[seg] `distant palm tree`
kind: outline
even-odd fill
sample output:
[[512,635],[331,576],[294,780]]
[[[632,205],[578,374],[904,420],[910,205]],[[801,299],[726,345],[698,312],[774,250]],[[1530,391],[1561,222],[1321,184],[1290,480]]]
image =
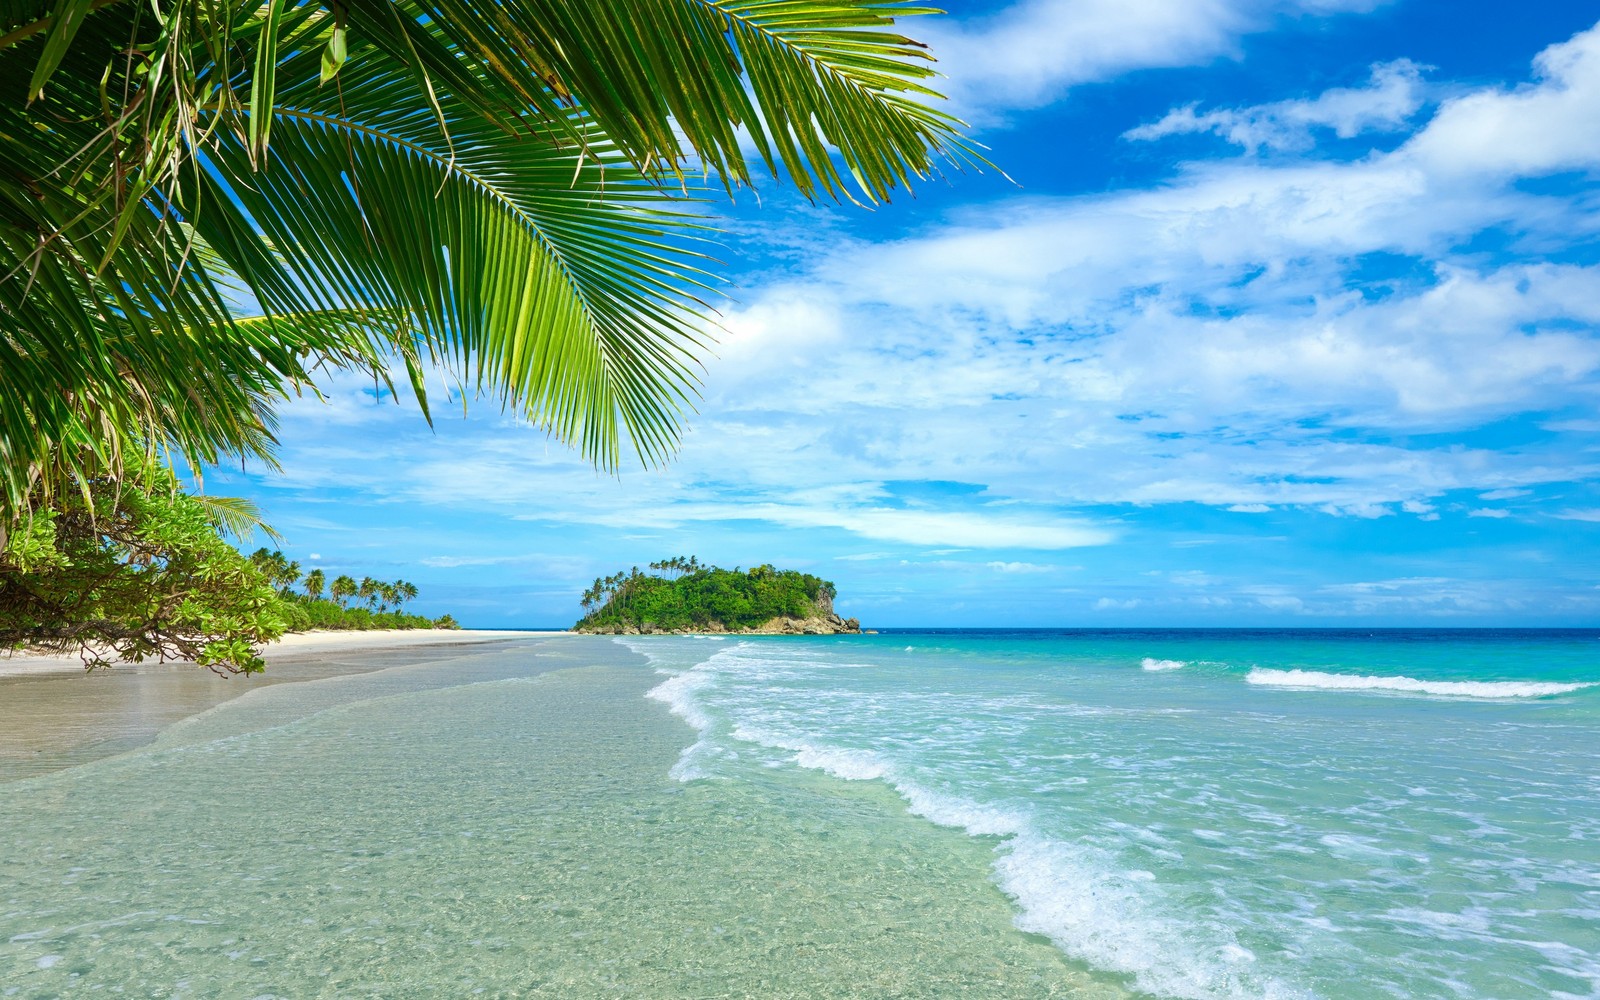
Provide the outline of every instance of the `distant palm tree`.
[[355,595],[365,601],[369,609],[375,609],[379,595],[376,579],[365,575],[360,582]]
[[358,586],[355,580],[349,575],[340,575],[333,580],[330,586],[330,596],[343,607],[349,598],[355,596],[358,591]]
[[304,577],[303,586],[308,596],[314,600],[321,599],[325,584],[325,572],[320,569],[313,569]]
[[263,574],[269,583],[286,596],[300,577],[300,567],[298,562],[292,562],[280,551],[267,549],[263,547],[250,555],[249,559]]

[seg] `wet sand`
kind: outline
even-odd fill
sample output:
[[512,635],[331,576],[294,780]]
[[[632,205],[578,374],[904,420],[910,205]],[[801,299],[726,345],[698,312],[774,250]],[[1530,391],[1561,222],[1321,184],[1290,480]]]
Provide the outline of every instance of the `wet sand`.
[[502,631],[415,631],[312,632],[288,636],[265,650],[268,670],[258,675],[223,677],[189,663],[125,664],[87,674],[77,656],[0,656],[0,782],[32,776],[133,749],[150,742],[166,726],[254,690],[277,684],[308,681],[460,656],[464,648],[530,638],[542,633]]

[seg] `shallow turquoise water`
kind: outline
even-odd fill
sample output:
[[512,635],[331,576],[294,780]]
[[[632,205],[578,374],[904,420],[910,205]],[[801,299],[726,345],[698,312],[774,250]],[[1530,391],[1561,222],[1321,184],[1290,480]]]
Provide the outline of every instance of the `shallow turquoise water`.
[[262,689],[171,727],[148,747],[0,787],[0,996],[180,996],[913,997],[1444,998],[1600,997],[1600,633],[1144,633],[926,633],[827,638],[550,637],[365,674]]
[[668,774],[693,733],[644,693],[661,680],[641,658],[602,638],[563,637],[368,674],[259,690],[165,731],[153,746],[0,788],[0,995],[34,997],[638,997],[1120,997],[1125,991],[1071,961],[1045,939],[1016,931],[1011,904],[987,876],[988,845],[908,816],[892,790],[792,768],[753,782],[678,782]]
[[1168,997],[1600,997],[1600,632],[917,633],[829,639],[626,640],[655,661],[666,678],[654,693],[701,731],[674,769],[687,782],[759,783],[769,769],[801,769],[895,788],[916,815],[991,840],[992,876],[1018,906],[1017,926],[1050,938],[1069,956],[1144,992]]

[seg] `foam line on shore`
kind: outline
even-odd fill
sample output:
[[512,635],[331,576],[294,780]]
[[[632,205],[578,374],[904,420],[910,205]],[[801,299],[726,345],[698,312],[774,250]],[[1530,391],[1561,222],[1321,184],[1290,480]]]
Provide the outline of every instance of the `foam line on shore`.
[[869,750],[832,745],[747,720],[721,718],[706,702],[717,689],[718,675],[730,670],[747,679],[772,665],[756,644],[744,643],[693,663],[674,661],[669,648],[641,649],[666,677],[647,696],[663,703],[697,731],[697,738],[672,769],[672,777],[685,782],[720,776],[718,764],[745,756],[729,740],[784,752],[792,764],[849,781],[881,781],[897,792],[912,814],[975,837],[998,838],[992,876],[1018,906],[1017,926],[1053,940],[1062,951],[1096,968],[1128,975],[1139,988],[1156,995],[1187,1000],[1289,1000],[1305,994],[1254,969],[1255,957],[1225,925],[1212,924],[1199,929],[1188,926],[1151,873],[1127,869],[1111,851],[1054,838],[1038,829],[1027,807],[975,801],[940,789],[906,771],[891,756]]

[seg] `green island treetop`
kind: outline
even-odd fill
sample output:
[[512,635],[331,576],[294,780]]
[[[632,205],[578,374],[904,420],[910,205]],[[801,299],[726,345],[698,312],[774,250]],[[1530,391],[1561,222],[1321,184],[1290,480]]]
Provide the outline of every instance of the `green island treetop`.
[[834,584],[813,575],[762,565],[746,571],[703,565],[695,557],[676,557],[649,564],[650,573],[636,567],[596,580],[580,599],[587,614],[574,626],[574,631],[613,634],[648,634],[660,632],[732,632],[784,634],[828,634],[861,632],[858,620],[841,618],[833,612]]

